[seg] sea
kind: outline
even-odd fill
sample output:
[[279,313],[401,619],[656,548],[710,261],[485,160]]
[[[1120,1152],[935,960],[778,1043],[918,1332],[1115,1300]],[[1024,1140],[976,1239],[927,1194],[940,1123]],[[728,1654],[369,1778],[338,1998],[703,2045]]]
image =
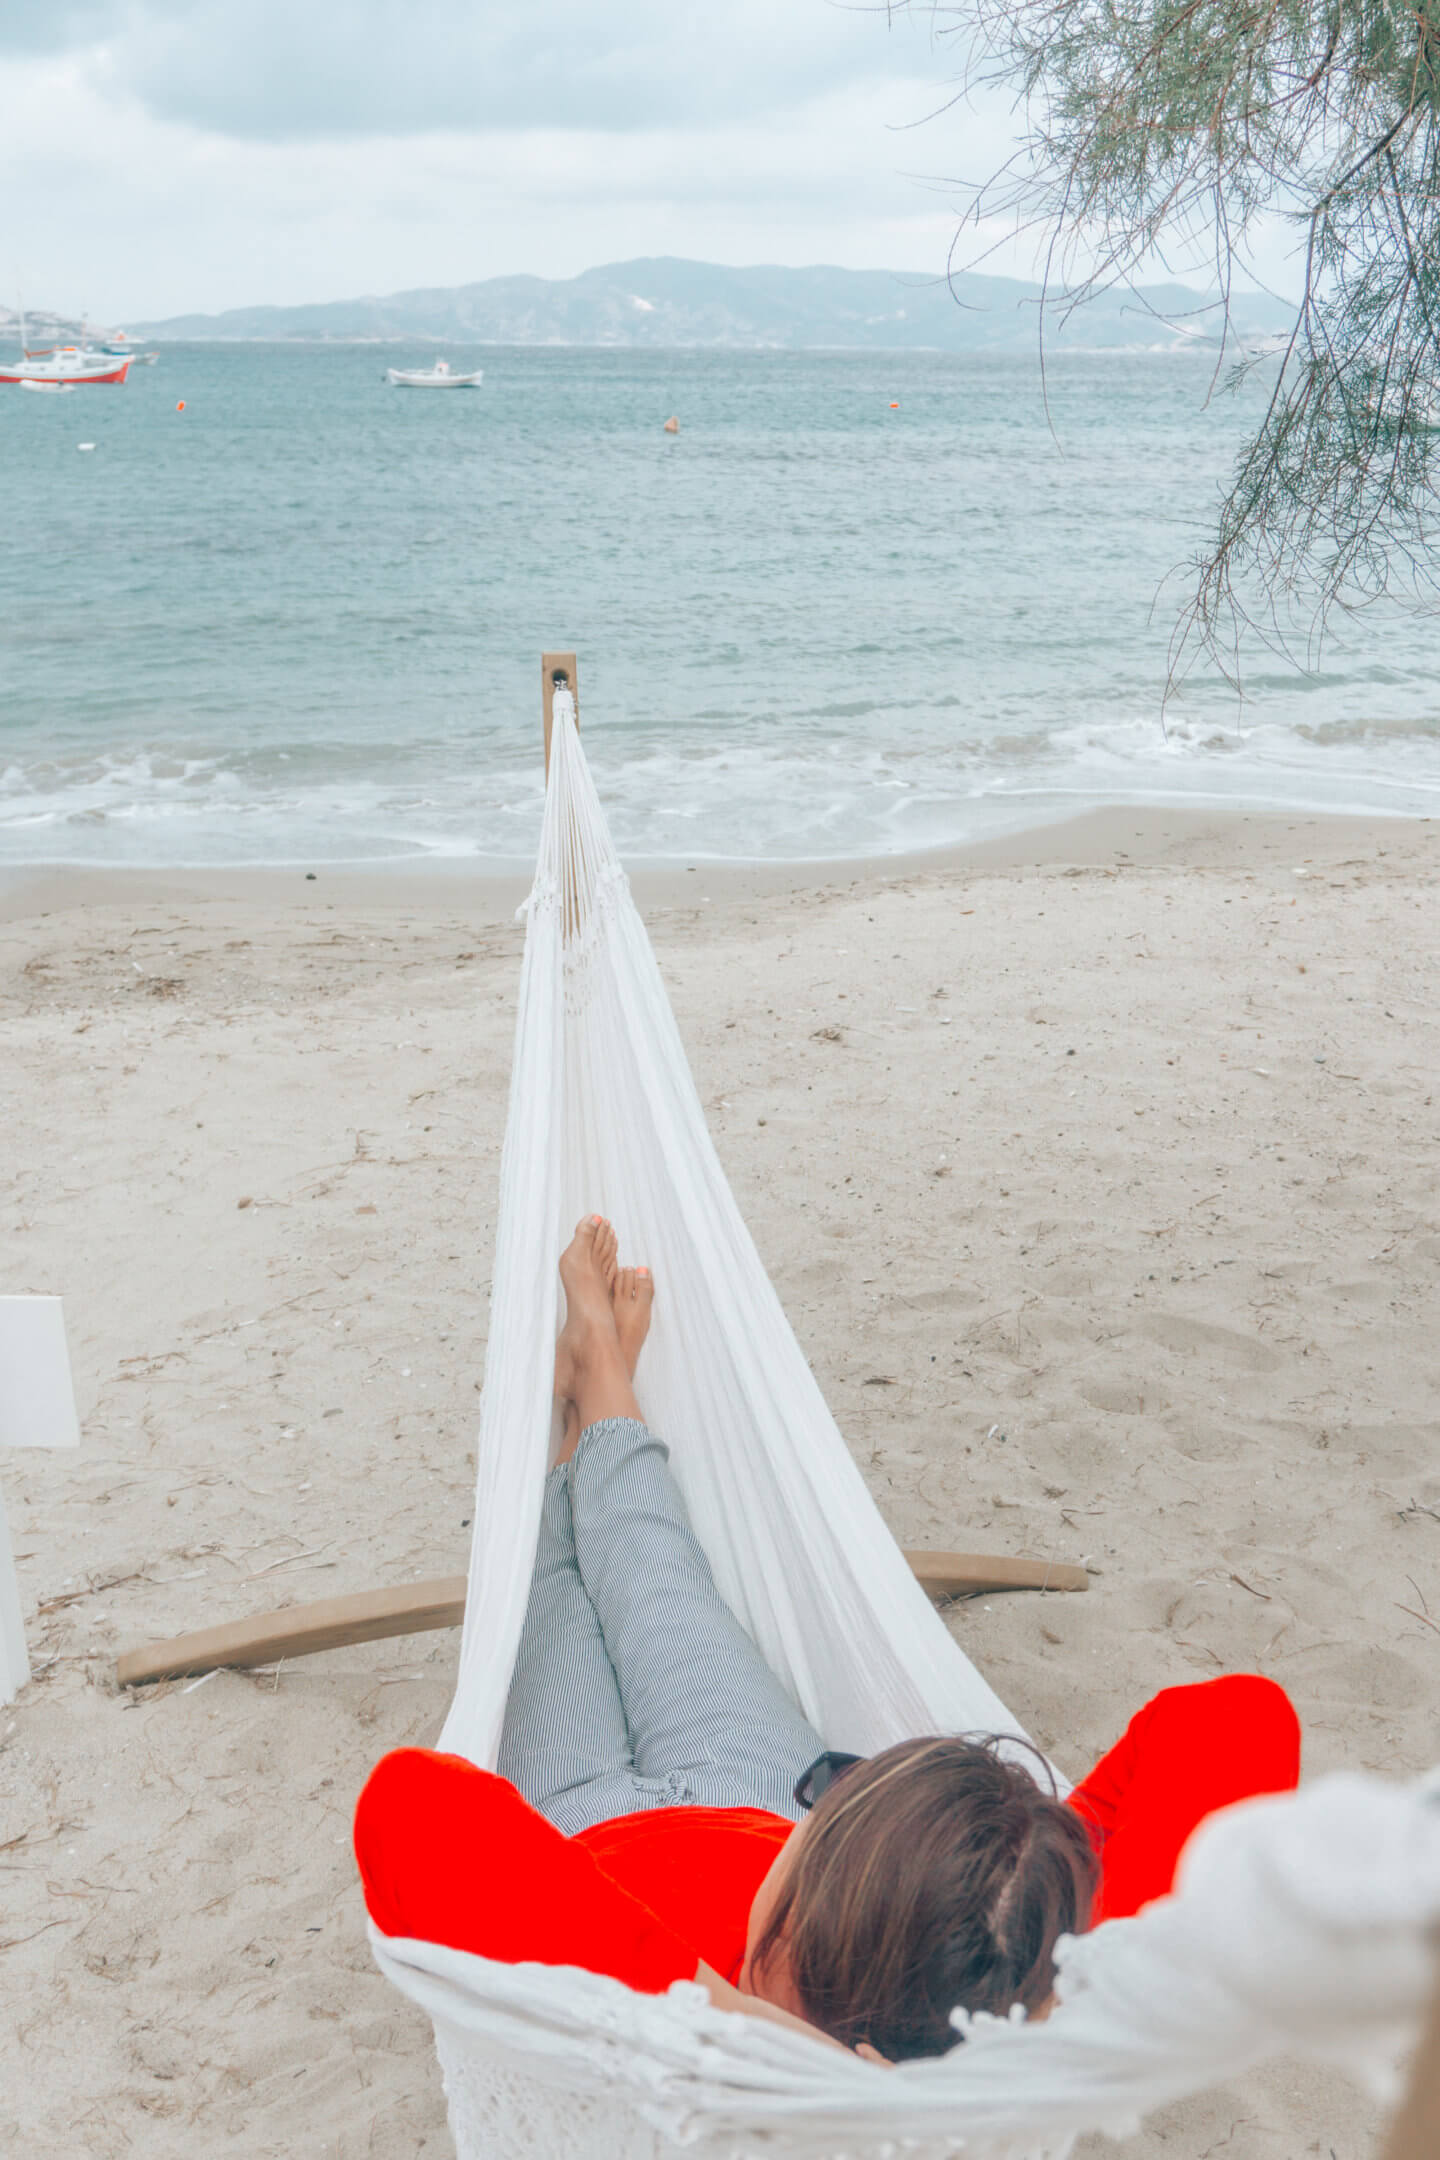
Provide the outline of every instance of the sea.
[[447,863],[511,869],[533,859],[542,799],[539,654],[576,649],[583,733],[622,853],[635,863],[873,858],[998,835],[1109,803],[1426,814],[1440,810],[1440,620],[1393,605],[1337,620],[1317,653],[1298,627],[1290,656],[1253,639],[1240,653],[1243,693],[1215,666],[1197,666],[1166,701],[1170,644],[1224,484],[1265,387],[1212,396],[1214,360],[1196,352],[1079,353],[993,355],[445,348],[452,369],[484,367],[481,388],[437,393],[388,387],[385,367],[430,365],[433,346],[172,344],[124,385],[43,397],[0,388],[0,865],[176,866]]

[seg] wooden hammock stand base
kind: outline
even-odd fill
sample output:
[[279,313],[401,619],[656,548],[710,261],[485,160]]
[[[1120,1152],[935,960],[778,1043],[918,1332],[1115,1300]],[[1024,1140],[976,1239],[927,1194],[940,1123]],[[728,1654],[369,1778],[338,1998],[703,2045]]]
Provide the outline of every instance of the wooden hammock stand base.
[[[373,1590],[292,1607],[197,1631],[126,1653],[117,1663],[117,1682],[123,1687],[203,1674],[216,1669],[255,1667],[359,1643],[459,1626],[464,1619],[467,1579],[458,1575],[391,1589]],[[1006,1590],[1083,1591],[1089,1587],[1085,1569],[1057,1563],[941,1552],[909,1552],[905,1557],[927,1594],[940,1599]]]

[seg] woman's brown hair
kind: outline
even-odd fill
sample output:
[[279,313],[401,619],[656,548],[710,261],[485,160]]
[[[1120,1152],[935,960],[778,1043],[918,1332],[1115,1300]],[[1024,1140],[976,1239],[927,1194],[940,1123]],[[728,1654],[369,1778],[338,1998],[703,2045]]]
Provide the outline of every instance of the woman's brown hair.
[[936,1737],[904,1742],[846,1771],[819,1799],[753,1955],[751,1969],[763,1982],[766,1965],[781,1953],[807,2019],[850,2047],[866,2041],[891,2061],[942,2054],[957,2042],[951,2010],[1004,2014],[1017,2004],[1038,2012],[1053,1993],[1055,1942],[1087,1926],[1099,1871],[1085,1823],[1024,1765],[1000,1753],[1018,1744],[992,1737],[976,1740]]

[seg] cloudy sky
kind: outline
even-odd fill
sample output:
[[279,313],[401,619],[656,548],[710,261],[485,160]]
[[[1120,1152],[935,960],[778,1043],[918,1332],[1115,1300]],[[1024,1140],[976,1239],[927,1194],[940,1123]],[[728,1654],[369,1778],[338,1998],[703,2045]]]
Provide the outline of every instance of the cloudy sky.
[[[880,0],[458,0],[0,0],[0,294],[111,322],[264,302],[291,304],[525,271],[556,277],[636,255],[670,253],[726,262],[828,263],[932,271],[942,268],[956,222],[943,177],[982,178],[1006,156],[1014,129],[1002,104],[937,111],[953,93],[959,55],[934,40],[924,8],[890,21]],[[1029,249],[1004,241],[988,268],[1030,275]]]

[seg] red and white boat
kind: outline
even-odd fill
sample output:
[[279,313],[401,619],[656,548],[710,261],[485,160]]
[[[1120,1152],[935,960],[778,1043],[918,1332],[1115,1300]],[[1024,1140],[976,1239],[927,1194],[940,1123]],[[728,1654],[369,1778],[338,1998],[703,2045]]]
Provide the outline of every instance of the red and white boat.
[[0,362],[0,384],[36,385],[53,384],[69,388],[83,385],[124,383],[134,356],[128,353],[121,356],[94,353],[72,346],[35,358],[26,356],[15,362]]

